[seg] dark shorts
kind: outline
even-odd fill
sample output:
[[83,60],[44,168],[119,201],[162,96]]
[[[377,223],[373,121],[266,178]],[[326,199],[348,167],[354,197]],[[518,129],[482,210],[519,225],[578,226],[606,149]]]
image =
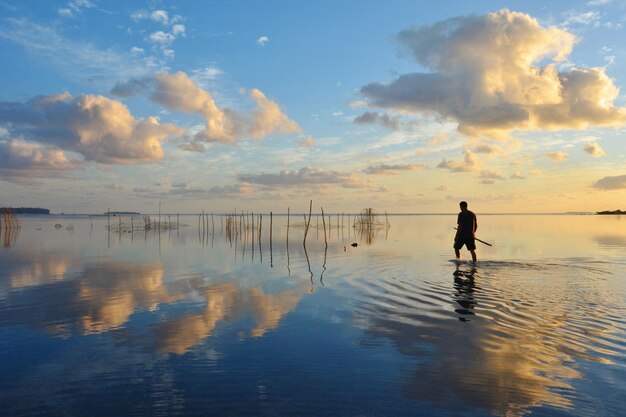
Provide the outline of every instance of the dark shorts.
[[464,245],[466,246],[468,250],[476,250],[475,239],[471,237],[460,237],[455,243],[453,248],[458,250],[461,249]]

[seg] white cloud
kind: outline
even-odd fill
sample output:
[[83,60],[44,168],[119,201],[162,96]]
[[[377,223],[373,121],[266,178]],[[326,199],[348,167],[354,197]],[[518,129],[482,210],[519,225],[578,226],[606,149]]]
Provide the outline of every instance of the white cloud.
[[217,67],[214,66],[210,67],[205,67],[207,68],[193,70],[190,78],[200,87],[205,88],[209,86],[213,80],[217,79],[217,78],[224,73]]
[[264,46],[269,42],[269,38],[266,36],[262,36],[258,38],[256,42],[257,42],[258,45],[263,47]]
[[546,156],[550,161],[555,162],[561,162],[566,160],[568,156],[568,154],[562,151],[556,151],[558,152],[553,152],[546,154]]
[[240,197],[249,195],[253,193],[254,191],[253,187],[249,184],[233,184],[235,185],[219,186],[215,186],[209,189],[208,192],[209,195],[215,197]]
[[169,19],[168,12],[164,10],[154,10],[150,15],[150,19],[156,22],[160,23],[164,25],[168,25],[169,23]]
[[482,163],[474,153],[468,150],[464,151],[464,161],[462,162],[449,161],[444,158],[441,163],[436,167],[440,168],[447,169],[453,172],[470,172],[479,171],[482,167]]
[[600,179],[596,181],[593,185],[594,188],[604,190],[626,190],[626,175],[621,175],[619,176],[608,176]]
[[588,142],[590,143],[586,143],[584,147],[584,151],[594,157],[600,157],[605,155],[604,151],[597,142]]
[[441,143],[447,142],[449,139],[447,135],[443,134],[437,134],[437,135],[430,139],[427,143],[430,145],[435,145]]
[[132,47],[130,50],[131,53],[135,55],[140,55],[145,53],[144,49],[139,47]]
[[202,140],[208,142],[219,142],[227,144],[234,144],[237,139],[247,138],[260,139],[273,133],[291,133],[300,131],[298,124],[287,116],[276,102],[269,99],[258,89],[252,89],[249,94],[257,106],[248,114],[243,114],[233,110],[219,108],[209,92],[201,88],[182,71],[175,74],[160,73],[154,76],[156,86],[151,96],[152,100],[171,109],[191,114],[201,114],[205,120],[206,124],[205,129],[196,135],[196,140]]
[[252,89],[249,96],[256,102],[257,106],[252,112],[251,124],[248,130],[248,135],[254,139],[260,139],[274,132],[292,133],[301,131],[298,125],[295,121],[289,119],[282,111],[277,103],[269,99],[258,89]]
[[25,178],[48,178],[68,170],[75,169],[80,167],[80,163],[75,161],[71,161],[63,151],[52,146],[27,142],[19,140],[0,140],[0,177],[10,181],[19,181]]
[[174,110],[192,114],[201,114],[207,122],[206,129],[200,134],[206,141],[213,142],[233,143],[235,138],[234,133],[235,127],[226,113],[218,107],[210,94],[198,86],[183,72],[172,74],[163,73],[155,75],[156,86],[151,96],[152,100]]
[[474,153],[483,154],[505,154],[506,152],[501,147],[488,143],[483,143],[474,147],[473,150]]
[[352,108],[358,108],[367,107],[368,105],[369,104],[365,101],[361,100],[355,100],[357,101],[352,101],[348,103],[348,106]]
[[1,21],[0,28],[0,39],[4,39],[23,47],[30,54],[39,58],[48,65],[62,69],[70,77],[76,79],[87,79],[95,74],[102,77],[106,80],[132,77],[144,74],[146,70],[145,66],[131,54],[127,52],[123,53],[110,49],[98,49],[93,44],[76,42],[65,38],[57,32],[53,27],[40,25],[25,19],[8,18]]
[[479,178],[485,180],[503,180],[504,178],[502,175],[495,170],[491,169],[484,169],[486,170],[481,170],[479,174]]
[[75,17],[77,14],[81,14],[84,8],[85,9],[94,7],[94,5],[91,1],[87,0],[74,0],[76,1],[71,1],[67,3],[66,7],[57,9],[60,16],[71,18]]
[[573,11],[568,13],[564,22],[562,26],[570,26],[574,24],[585,25],[597,25],[600,20],[600,14],[595,11],[577,12]]
[[150,41],[162,45],[170,45],[176,38],[175,36],[170,33],[168,33],[161,31],[152,32],[149,36]]
[[184,37],[186,33],[186,29],[184,25],[182,24],[177,24],[172,26],[172,34],[177,37],[182,36]]
[[384,164],[378,165],[371,165],[366,168],[363,172],[367,174],[374,175],[396,175],[402,171],[411,171],[428,168],[423,164],[396,164],[392,165]]
[[626,122],[626,109],[612,105],[620,92],[602,68],[573,68],[559,72],[558,65],[566,61],[576,41],[575,36],[564,29],[541,26],[538,21],[527,14],[512,12],[505,9],[485,16],[456,17],[431,26],[401,31],[397,38],[410,49],[417,61],[431,72],[406,74],[389,83],[371,83],[361,88],[361,93],[367,97],[370,106],[397,110],[409,113],[434,113],[446,119],[456,120],[460,131],[466,134],[500,136],[513,130],[564,129],[581,129],[591,126],[619,125]]
[[399,122],[398,118],[390,116],[387,114],[383,114],[376,112],[366,112],[359,116],[354,119],[354,123],[361,124],[373,124],[375,123],[380,124],[385,127],[392,130],[396,130],[399,126]]
[[62,17],[67,17],[69,18],[74,17],[72,10],[68,8],[59,8],[58,11],[59,15],[64,16]]
[[258,184],[270,187],[297,187],[305,185],[319,186],[324,185],[338,185],[345,188],[360,188],[365,187],[363,183],[351,173],[343,173],[335,171],[304,167],[298,170],[288,171],[281,171],[277,174],[269,174],[265,173],[259,174],[238,174],[239,181],[247,183]]
[[123,103],[102,96],[84,95],[75,98],[66,93],[61,95],[38,97],[25,103],[0,102],[0,123],[4,123],[13,134],[43,145],[50,145],[60,149],[80,153],[85,159],[107,164],[132,164],[150,162],[164,158],[161,142],[171,135],[179,135],[184,133],[184,129],[171,124],[160,124],[154,116],[136,120]]
[[299,141],[298,142],[298,146],[301,147],[310,148],[315,146],[315,143],[312,137],[313,136],[306,136],[303,140]]
[[118,81],[111,90],[110,93],[120,97],[128,97],[133,96],[139,94],[148,89],[152,86],[153,80],[151,77],[140,77],[136,78],[132,78],[124,82]]

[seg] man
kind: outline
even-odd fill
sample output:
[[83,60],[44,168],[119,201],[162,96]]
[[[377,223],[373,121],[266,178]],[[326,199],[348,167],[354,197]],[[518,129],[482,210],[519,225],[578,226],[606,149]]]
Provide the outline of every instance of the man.
[[477,261],[475,250],[476,249],[475,242],[475,233],[477,229],[477,220],[475,214],[467,209],[467,202],[461,200],[460,205],[461,212],[458,214],[457,225],[458,223],[454,246],[456,258],[460,260],[460,249],[465,245],[470,252],[471,253],[473,262]]

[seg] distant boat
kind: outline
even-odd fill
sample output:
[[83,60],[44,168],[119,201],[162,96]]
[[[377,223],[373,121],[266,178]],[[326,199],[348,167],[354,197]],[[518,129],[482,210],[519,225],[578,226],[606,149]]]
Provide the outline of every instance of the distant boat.
[[602,211],[596,212],[596,214],[601,215],[626,215],[626,211],[616,210],[612,211]]

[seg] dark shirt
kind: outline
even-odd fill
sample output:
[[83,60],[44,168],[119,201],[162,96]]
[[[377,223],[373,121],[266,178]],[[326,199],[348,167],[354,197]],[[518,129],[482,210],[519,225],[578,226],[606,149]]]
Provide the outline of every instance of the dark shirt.
[[472,238],[474,232],[477,227],[477,220],[475,215],[472,211],[466,210],[468,211],[461,211],[458,215],[457,223],[458,225],[458,236],[462,238]]

